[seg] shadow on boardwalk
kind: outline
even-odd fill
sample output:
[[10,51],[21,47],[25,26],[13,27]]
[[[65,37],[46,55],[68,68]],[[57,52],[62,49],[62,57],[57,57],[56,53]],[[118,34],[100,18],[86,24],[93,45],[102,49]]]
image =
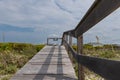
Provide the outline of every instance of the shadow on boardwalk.
[[[55,46],[53,46],[50,51],[44,63],[45,64],[47,63],[47,65],[43,65],[42,66],[38,73],[38,75],[35,76],[33,80],[44,80],[45,77],[50,77],[55,79],[56,80],[77,80],[74,78],[67,77],[67,75],[63,73],[62,59],[61,46],[58,46],[58,57],[59,55],[57,62],[56,66],[57,64],[57,70],[56,74],[48,73],[47,72],[50,64],[53,56],[54,54],[53,55],[55,48]],[[46,73],[45,74],[41,74],[41,71],[42,72]],[[53,67],[53,69],[54,69],[54,68]],[[49,78],[49,80],[50,80],[50,79]],[[51,78],[51,80],[52,80],[52,79]],[[40,74],[39,74],[39,73],[40,73]]]

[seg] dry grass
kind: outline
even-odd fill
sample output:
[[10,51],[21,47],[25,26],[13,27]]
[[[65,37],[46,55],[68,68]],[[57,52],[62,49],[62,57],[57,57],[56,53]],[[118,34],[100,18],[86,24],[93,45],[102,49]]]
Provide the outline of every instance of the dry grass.
[[[113,45],[105,45],[101,47],[97,46],[99,47],[94,47],[91,45],[86,44],[85,46],[84,44],[84,48],[83,51],[84,55],[97,57],[102,58],[104,58],[112,60],[120,60],[120,50],[117,46]],[[103,78],[93,72],[90,71],[86,68],[84,68],[85,80],[105,80]],[[75,61],[72,61],[76,63],[74,63],[75,65],[76,76],[77,74],[78,76],[77,72],[78,74],[78,65]],[[74,50],[77,50],[77,47],[75,46],[73,46]]]
[[0,43],[0,80],[9,80],[10,77],[15,73],[16,73],[17,70],[24,66],[25,63],[35,55],[38,51],[44,47],[44,45],[34,45],[30,44],[18,43]]

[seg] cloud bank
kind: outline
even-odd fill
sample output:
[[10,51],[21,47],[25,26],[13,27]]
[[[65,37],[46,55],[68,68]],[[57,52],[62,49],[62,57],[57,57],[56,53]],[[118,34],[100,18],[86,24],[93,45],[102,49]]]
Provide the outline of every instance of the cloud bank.
[[[6,41],[26,42],[35,43],[45,43],[47,37],[48,37],[52,35],[62,36],[62,33],[67,30],[69,30],[75,28],[78,23],[82,18],[88,9],[95,0],[0,0],[0,24],[6,24],[1,26],[9,25],[8,28],[4,27],[5,29],[6,30],[2,30],[3,27],[0,26],[0,33],[6,33]],[[119,9],[114,12],[114,13],[98,24],[93,28],[85,34],[85,42],[95,41],[95,38],[94,38],[96,35],[101,37],[101,41],[106,43],[109,42],[116,42],[120,43],[120,39],[119,36],[116,35],[119,34],[119,30],[120,22],[119,24],[120,18],[117,17],[120,16],[120,9]],[[112,36],[116,37],[114,38],[114,40]],[[0,39],[1,42],[3,40],[1,39]],[[108,34],[111,33],[111,35]],[[89,36],[90,34],[91,36],[91,37]],[[22,30],[24,31],[19,31]]]

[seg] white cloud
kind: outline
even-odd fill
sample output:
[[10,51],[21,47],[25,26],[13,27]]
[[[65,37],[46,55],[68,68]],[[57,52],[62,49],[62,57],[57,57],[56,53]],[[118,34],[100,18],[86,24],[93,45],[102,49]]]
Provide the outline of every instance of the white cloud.
[[[89,2],[87,2],[88,4],[90,1],[90,0],[86,0],[82,2],[78,1],[66,0],[65,1],[61,0],[11,0],[13,1],[7,0],[4,0],[0,1],[0,22],[2,23],[11,24],[16,26],[17,25],[22,27],[22,26],[26,27],[24,26],[34,27],[32,26],[36,27],[37,25],[37,27],[41,24],[50,24],[49,26],[51,26],[51,24],[54,24],[57,26],[61,24],[64,25],[65,25],[72,22],[74,25],[70,25],[72,26],[76,25],[74,23],[79,21],[74,19],[75,14],[79,14],[80,17],[81,15],[81,13],[80,13],[82,9],[80,8],[83,8],[79,6],[81,2],[84,3],[85,1],[89,1]],[[71,14],[70,14],[67,12],[61,10],[61,8],[59,8],[56,4],[56,3],[60,5],[61,7],[65,8],[66,11],[69,10],[73,13]],[[86,7],[88,8],[87,5]],[[67,27],[66,25],[65,27]],[[93,0],[91,1],[92,2]],[[61,5],[62,4],[64,5]]]
[[[80,20],[84,15],[91,5],[95,0],[0,0],[0,23],[5,24],[7,24],[20,27],[30,27],[34,28],[34,33],[29,33],[25,36],[27,37],[31,37],[32,40],[33,38],[37,40],[39,39],[40,40],[44,34],[44,40],[51,34],[61,35],[62,37],[62,32],[68,30],[75,28],[78,23]],[[88,35],[88,36],[93,34],[94,33],[95,33],[93,37],[92,38],[89,37],[89,40],[93,40],[92,39],[95,35],[99,35],[106,39],[110,39],[115,41],[116,40],[118,41],[119,40],[118,36],[116,36],[119,32],[118,30],[120,29],[120,22],[119,24],[120,18],[117,17],[120,16],[119,9],[112,14],[112,16],[107,18],[98,24],[85,34]],[[116,39],[114,40],[109,37],[108,36],[111,31],[112,32],[111,34],[112,36],[114,32]],[[115,30],[116,31],[118,32],[115,33]],[[23,34],[22,33],[21,38],[24,33]],[[20,34],[19,32],[18,34]],[[13,35],[12,33],[11,35]],[[16,34],[17,36],[17,33]],[[38,34],[40,35],[37,35]]]
[[[119,20],[120,22],[120,16],[119,18],[120,14],[120,8],[119,8],[107,17],[101,21],[101,22],[96,25],[91,29],[87,32],[85,34],[85,39],[88,43],[89,42],[95,41],[95,36],[100,36],[101,40],[101,42],[106,43],[117,43],[115,44],[119,43],[120,45],[120,35],[119,37],[120,31],[120,25]],[[89,40],[86,40],[87,39]]]

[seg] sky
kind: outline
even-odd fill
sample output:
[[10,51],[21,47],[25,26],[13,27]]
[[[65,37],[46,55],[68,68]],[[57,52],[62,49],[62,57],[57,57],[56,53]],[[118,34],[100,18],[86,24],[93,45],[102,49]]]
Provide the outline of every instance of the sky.
[[[0,42],[4,42],[3,37],[4,37],[6,43],[7,42],[16,42],[35,43],[46,43],[47,37],[62,37],[62,34],[64,31],[74,29],[80,21],[89,8],[95,0],[0,0]],[[98,36],[100,40],[101,43],[112,43],[119,44],[120,42],[120,38],[118,34],[120,34],[120,13],[120,9],[117,9],[116,11],[112,13],[112,14],[96,25],[94,27],[84,34],[84,41],[85,43],[92,42],[96,42],[96,36]]]

